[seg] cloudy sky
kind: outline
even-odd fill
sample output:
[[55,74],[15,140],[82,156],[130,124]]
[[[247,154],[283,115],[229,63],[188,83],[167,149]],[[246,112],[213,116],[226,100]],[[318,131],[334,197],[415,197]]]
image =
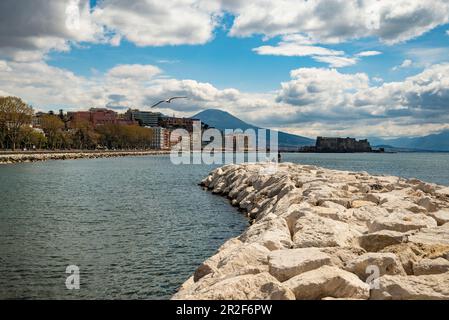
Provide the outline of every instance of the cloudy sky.
[[0,5],[0,95],[18,95],[39,110],[78,110],[106,106],[121,111],[130,106],[145,109],[154,102],[172,95],[187,95],[191,99],[166,106],[158,111],[179,116],[190,116],[207,108],[219,108],[230,112],[246,121],[262,126],[279,129],[311,137],[318,135],[342,135],[391,137],[423,135],[449,129],[449,1],[445,0],[206,0],[101,0],[1,0]]

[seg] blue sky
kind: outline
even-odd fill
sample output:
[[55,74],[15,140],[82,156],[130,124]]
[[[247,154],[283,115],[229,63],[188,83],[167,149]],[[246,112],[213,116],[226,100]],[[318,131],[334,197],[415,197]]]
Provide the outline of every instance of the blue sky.
[[423,135],[449,129],[449,3],[445,0],[426,1],[416,0],[346,0],[277,1],[261,0],[167,0],[162,2],[154,0],[103,0],[99,1],[79,0],[48,1],[44,0],[5,0],[0,3],[0,94],[19,96],[39,110],[61,109],[76,110],[105,106],[121,111],[129,107],[145,109],[153,102],[171,95],[188,95],[190,100],[163,106],[157,111],[184,116],[190,116],[204,109],[217,108],[230,112],[248,122],[308,136],[323,135],[347,135],[392,137]]

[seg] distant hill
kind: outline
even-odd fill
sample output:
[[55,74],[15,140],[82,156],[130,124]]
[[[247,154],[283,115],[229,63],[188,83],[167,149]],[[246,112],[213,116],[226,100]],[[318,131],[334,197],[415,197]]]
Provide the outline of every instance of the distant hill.
[[[196,114],[192,118],[198,119],[202,122],[220,130],[231,129],[241,129],[243,130],[252,129],[256,130],[261,128],[245,122],[227,112],[221,110],[215,109],[209,109]],[[315,140],[304,137],[283,132],[279,131],[278,134],[279,148],[294,148],[302,146],[315,145]]]
[[398,148],[419,150],[434,151],[449,151],[449,129],[438,134],[434,134],[421,137],[409,138],[386,139],[374,138],[368,138],[372,145],[378,146],[382,145],[386,145]]

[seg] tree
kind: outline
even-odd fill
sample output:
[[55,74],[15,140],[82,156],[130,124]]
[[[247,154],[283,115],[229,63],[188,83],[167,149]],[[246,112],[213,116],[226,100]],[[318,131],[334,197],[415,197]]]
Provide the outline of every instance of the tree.
[[72,123],[72,130],[73,130],[72,134],[73,146],[78,149],[90,149],[95,148],[98,142],[99,136],[94,130],[93,125],[89,121],[83,120],[77,120]]
[[34,147],[38,149],[42,148],[46,142],[46,138],[44,134],[30,127],[26,126],[25,126],[20,129],[20,143],[21,147],[29,149],[31,149]]
[[19,142],[20,136],[20,131],[23,126],[31,123],[33,113],[33,109],[24,102],[18,97],[0,97],[0,128],[7,139],[11,142],[11,146],[14,151],[16,146]]
[[47,138],[47,144],[49,148],[54,149],[58,146],[59,147],[63,146],[64,141],[64,137],[62,137],[62,131],[64,128],[64,122],[58,117],[54,115],[43,115],[41,121],[41,126]]

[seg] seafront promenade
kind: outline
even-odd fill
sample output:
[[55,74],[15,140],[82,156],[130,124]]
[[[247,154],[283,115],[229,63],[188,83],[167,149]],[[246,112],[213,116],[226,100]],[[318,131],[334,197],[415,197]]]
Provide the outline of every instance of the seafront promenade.
[[212,171],[200,184],[217,195],[228,197],[232,204],[245,213],[251,221],[251,225],[243,234],[226,242],[215,255],[203,262],[173,297],[173,299],[353,299],[449,299],[449,187],[429,183],[414,179],[406,179],[394,176],[374,176],[367,173],[331,170],[309,165],[284,163],[277,166],[268,164],[253,164],[229,165]]
[[84,159],[107,158],[117,157],[134,156],[161,155],[165,155],[170,153],[170,151],[154,150],[130,150],[128,151],[36,151],[4,152],[0,152],[0,164],[9,164],[27,162],[35,162],[51,160],[61,160]]

